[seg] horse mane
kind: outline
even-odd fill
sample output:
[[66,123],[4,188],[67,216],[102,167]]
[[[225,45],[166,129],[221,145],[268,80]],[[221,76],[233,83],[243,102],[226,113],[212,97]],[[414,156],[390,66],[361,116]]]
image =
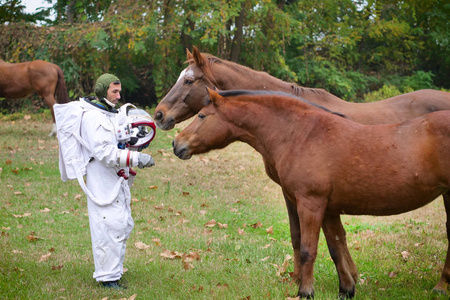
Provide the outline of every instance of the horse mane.
[[[230,61],[221,59],[211,54],[207,53],[201,53],[202,55],[208,63],[208,71],[206,75],[212,82],[216,82],[216,81],[211,71],[210,67],[216,64],[221,64],[226,66],[240,73],[245,72],[256,72],[261,74],[265,74],[268,77],[275,78],[273,79],[283,81],[271,75],[266,72],[253,70],[249,67]],[[313,93],[321,95],[325,95],[330,94],[323,89],[303,87],[298,85],[294,83],[291,83],[292,91],[292,95],[301,96],[307,93]],[[188,60],[189,63],[193,63],[195,59],[190,59],[192,60]]]
[[300,101],[314,107],[318,108],[327,112],[344,118],[349,119],[346,115],[338,112],[333,111],[325,107],[315,103],[309,101],[299,96],[294,95],[287,93],[279,91],[256,90],[226,90],[224,91],[218,91],[219,95],[223,97],[227,97],[245,95],[276,95],[283,96]]

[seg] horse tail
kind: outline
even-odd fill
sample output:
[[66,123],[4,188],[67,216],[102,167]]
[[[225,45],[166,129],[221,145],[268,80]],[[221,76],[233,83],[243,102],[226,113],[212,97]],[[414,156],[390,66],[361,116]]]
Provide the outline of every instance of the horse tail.
[[58,79],[55,91],[56,101],[56,103],[62,104],[70,102],[68,95],[63,72],[59,66],[57,66],[56,70],[57,68]]

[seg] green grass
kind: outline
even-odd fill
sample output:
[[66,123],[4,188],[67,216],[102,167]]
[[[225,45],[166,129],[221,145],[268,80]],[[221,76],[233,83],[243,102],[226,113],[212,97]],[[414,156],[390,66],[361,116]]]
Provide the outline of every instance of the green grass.
[[[138,170],[138,176],[132,189],[132,205],[135,227],[128,242],[125,266],[128,270],[123,277],[128,286],[128,290],[112,291],[99,287],[92,278],[93,265],[85,196],[75,181],[61,182],[58,166],[58,145],[56,139],[47,137],[52,125],[46,113],[28,118],[14,118],[0,119],[0,184],[2,194],[0,204],[0,299],[128,299],[134,295],[139,299],[284,299],[296,296],[297,288],[290,280],[288,273],[293,270],[292,259],[286,272],[278,276],[277,272],[287,255],[292,255],[287,214],[280,188],[268,179],[259,154],[245,144],[235,143],[226,149],[195,157],[187,161],[181,161],[172,154],[171,141],[178,130],[167,132],[158,131],[155,140],[145,152],[153,156],[157,166],[150,169]],[[349,247],[361,275],[355,299],[448,299],[443,296],[432,294],[432,289],[439,279],[446,253],[445,213],[441,201],[437,201],[422,209],[398,216],[384,217],[343,216]],[[324,239],[321,235],[315,269],[316,299],[335,299],[338,291],[338,279]],[[165,250],[182,255],[194,254],[199,258],[187,262],[180,258],[167,259],[161,255]],[[228,227],[204,227],[212,219]],[[410,256],[404,260],[401,251],[407,251]],[[148,246],[144,249],[137,246],[139,242]],[[269,227],[273,227],[273,233],[266,232]]]

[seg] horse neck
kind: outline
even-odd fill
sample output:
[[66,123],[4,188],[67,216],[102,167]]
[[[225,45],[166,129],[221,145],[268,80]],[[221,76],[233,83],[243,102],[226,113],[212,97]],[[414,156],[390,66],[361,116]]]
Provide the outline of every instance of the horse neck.
[[325,107],[329,109],[339,111],[349,104],[349,103],[330,93],[322,89],[307,88],[299,86],[293,83],[286,82],[272,76],[265,72],[256,71],[250,68],[231,62],[222,62],[211,65],[210,70],[211,75],[213,78],[212,82],[216,82],[218,90],[233,90],[237,89],[256,90],[261,90],[280,91],[298,96]]
[[[305,139],[317,124],[317,119],[322,112],[317,108],[312,108],[308,105],[294,99],[290,102],[294,106],[290,106],[289,102],[277,103],[278,99],[272,102],[260,100],[256,97],[250,101],[227,101],[225,108],[220,109],[220,113],[233,125],[234,139],[248,144],[261,154],[270,165],[277,159],[281,157],[285,150],[286,144],[291,144],[294,133],[300,142]],[[289,131],[293,132],[290,134],[284,134]],[[296,125],[292,126],[294,120]],[[301,118],[301,122],[296,121]]]
[[210,71],[215,80],[214,80],[217,84],[217,88],[221,90],[234,90],[238,89],[255,90],[266,90],[281,91],[291,93],[291,84],[276,78],[264,72],[256,71],[247,67],[232,62],[222,61],[224,62],[216,63],[211,65]]

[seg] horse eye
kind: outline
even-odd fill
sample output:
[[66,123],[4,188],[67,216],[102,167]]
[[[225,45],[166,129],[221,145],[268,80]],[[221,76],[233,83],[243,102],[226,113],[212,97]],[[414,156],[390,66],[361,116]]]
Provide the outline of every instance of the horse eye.
[[195,82],[193,80],[187,79],[186,79],[184,83],[187,85],[191,85]]
[[198,115],[199,120],[200,119],[204,119],[205,117],[206,116],[200,113]]

